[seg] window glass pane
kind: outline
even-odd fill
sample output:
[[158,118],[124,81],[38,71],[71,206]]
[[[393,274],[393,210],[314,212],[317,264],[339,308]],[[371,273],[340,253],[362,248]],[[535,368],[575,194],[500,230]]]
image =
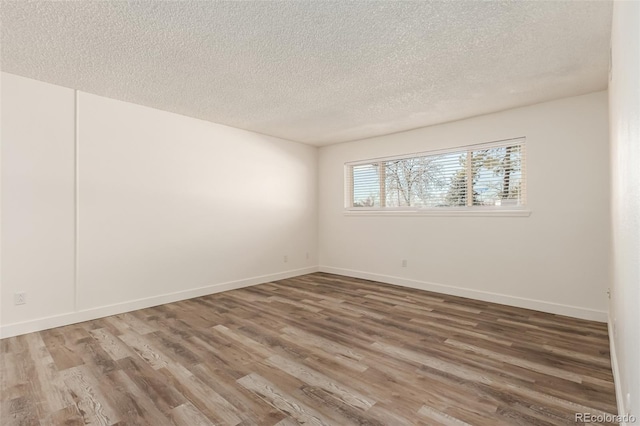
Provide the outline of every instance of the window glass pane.
[[473,204],[477,206],[494,206],[517,205],[522,204],[522,153],[520,145],[500,147],[473,151]]
[[448,158],[449,167],[446,170],[445,176],[446,186],[446,193],[438,207],[457,207],[466,206],[467,202],[467,151],[444,155]]
[[461,205],[465,205],[466,193],[465,153],[450,153],[439,155],[425,156],[389,161],[384,162],[386,207],[447,207]]
[[525,158],[524,137],[507,141],[503,141],[461,148],[457,151],[434,153],[425,152],[409,157],[370,160],[368,164],[347,165],[347,178],[345,183],[347,207],[409,210],[447,208],[467,208],[489,206],[507,207],[512,206],[524,206],[526,199],[526,189],[524,172]]
[[380,190],[379,167],[377,162],[372,164],[358,165],[352,167],[353,197],[353,207],[380,207]]

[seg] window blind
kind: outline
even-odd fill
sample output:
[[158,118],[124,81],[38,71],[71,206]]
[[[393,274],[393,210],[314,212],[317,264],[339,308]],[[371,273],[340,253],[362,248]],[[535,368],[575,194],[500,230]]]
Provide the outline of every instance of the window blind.
[[403,156],[367,160],[345,164],[345,207],[349,209],[366,210],[409,210],[451,208],[465,209],[482,208],[513,208],[525,205],[526,197],[525,162],[525,138],[468,146],[452,150],[427,152]]

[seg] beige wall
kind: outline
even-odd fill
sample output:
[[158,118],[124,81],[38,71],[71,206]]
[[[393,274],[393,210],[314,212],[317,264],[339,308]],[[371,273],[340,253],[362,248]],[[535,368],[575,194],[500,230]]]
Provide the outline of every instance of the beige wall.
[[[606,293],[609,279],[609,193],[607,93],[598,92],[406,132],[320,148],[320,219],[319,224],[320,266],[322,270],[575,316],[607,321]],[[344,162],[453,147],[526,136],[529,217],[446,217],[352,216],[344,214]],[[407,260],[407,267],[401,267],[403,258]]]

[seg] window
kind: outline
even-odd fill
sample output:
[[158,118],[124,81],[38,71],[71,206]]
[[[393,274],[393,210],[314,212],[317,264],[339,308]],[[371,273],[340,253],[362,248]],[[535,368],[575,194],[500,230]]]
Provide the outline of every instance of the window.
[[525,138],[510,140],[470,146],[452,150],[428,152],[399,157],[391,157],[345,164],[346,178],[346,208],[351,211],[416,211],[420,212],[447,211],[498,211],[523,209],[526,199],[525,154]]

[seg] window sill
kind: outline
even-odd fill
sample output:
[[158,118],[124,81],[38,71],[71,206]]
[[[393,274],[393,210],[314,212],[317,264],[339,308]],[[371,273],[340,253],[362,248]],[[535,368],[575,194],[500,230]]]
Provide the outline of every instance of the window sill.
[[417,217],[424,216],[455,217],[459,216],[482,217],[527,217],[531,215],[532,211],[527,209],[433,209],[399,210],[377,210],[373,209],[363,210],[344,210],[344,216],[400,216]]

